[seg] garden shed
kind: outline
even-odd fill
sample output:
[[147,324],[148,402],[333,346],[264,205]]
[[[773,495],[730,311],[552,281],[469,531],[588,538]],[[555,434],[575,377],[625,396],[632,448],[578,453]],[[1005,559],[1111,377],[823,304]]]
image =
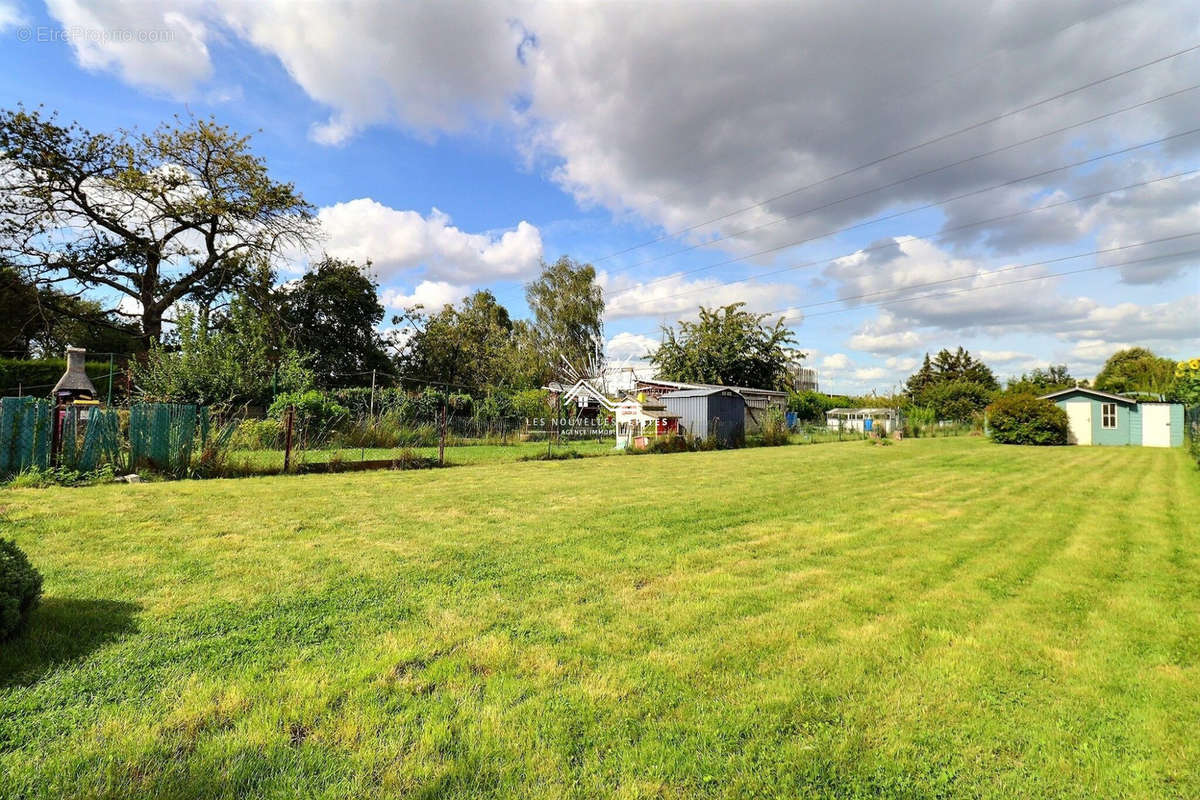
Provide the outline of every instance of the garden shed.
[[664,394],[660,398],[668,410],[678,414],[680,432],[684,435],[703,439],[713,436],[724,445],[744,438],[746,405],[742,395],[730,388],[707,387],[681,390]]
[[1042,399],[1050,400],[1067,412],[1069,424],[1068,443],[1082,445],[1125,445],[1163,447],[1182,447],[1184,437],[1184,412],[1182,404],[1159,402],[1140,402],[1131,398],[1083,387],[1075,387],[1044,395]]

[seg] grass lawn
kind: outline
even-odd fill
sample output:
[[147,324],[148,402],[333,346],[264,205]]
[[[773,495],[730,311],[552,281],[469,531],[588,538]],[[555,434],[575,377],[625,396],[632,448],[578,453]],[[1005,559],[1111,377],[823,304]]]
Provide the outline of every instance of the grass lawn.
[[[547,454],[546,442],[515,442],[507,445],[488,445],[476,444],[447,446],[445,450],[446,462],[451,465],[463,465],[487,463],[511,463]],[[437,458],[438,447],[404,448],[348,448],[337,450],[310,450],[293,453],[298,463],[327,463],[335,453],[345,462],[394,458],[406,450],[428,457]],[[284,455],[283,450],[235,450],[229,454],[229,463],[233,466],[245,466],[249,469],[267,471],[282,470]],[[594,439],[564,442],[550,445],[552,452],[561,454],[572,450],[583,455],[608,455],[614,453],[614,440],[609,436],[598,442]]]
[[1200,782],[1200,474],[1182,451],[1133,448],[1016,448],[965,438],[909,441],[883,448],[859,442],[727,452],[485,465],[466,470],[360,473],[2,492],[2,524],[46,574],[45,598],[28,639],[0,646],[0,797],[550,797],[959,797],[1196,798]]

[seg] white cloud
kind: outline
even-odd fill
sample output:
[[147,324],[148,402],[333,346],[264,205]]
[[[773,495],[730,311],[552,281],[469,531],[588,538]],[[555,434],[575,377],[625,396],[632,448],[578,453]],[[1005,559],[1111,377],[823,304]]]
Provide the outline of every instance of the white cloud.
[[621,332],[609,339],[605,347],[606,357],[611,361],[621,361],[627,358],[639,360],[659,346],[659,340],[645,335],[626,332]]
[[821,362],[821,368],[828,370],[840,370],[849,369],[853,363],[849,356],[843,353],[836,353],[824,357]]
[[1024,352],[1009,350],[980,350],[978,355],[981,359],[990,364],[993,363],[1004,364],[1018,361],[1023,362],[1035,360],[1036,356]]
[[[779,312],[782,304],[791,302],[799,297],[800,289],[796,285],[783,283],[767,284],[745,283],[727,285],[719,278],[704,278],[689,280],[681,273],[645,280],[632,278],[624,274],[614,274],[601,270],[597,276],[597,283],[604,289],[606,298],[606,316],[611,319],[639,317],[651,317],[670,322],[678,318],[691,318],[697,315],[699,306],[712,307],[744,301],[747,310],[760,313]],[[796,324],[803,317],[797,310],[789,309],[781,312],[791,324]]]
[[0,4],[0,32],[6,31],[9,27],[14,27],[23,22],[24,18],[18,6],[13,2],[2,1]]
[[196,85],[208,79],[212,72],[207,40],[212,32],[200,13],[200,4],[191,0],[178,0],[160,5],[121,2],[117,0],[83,3],[78,0],[46,0],[47,10],[60,23],[81,67],[88,70],[116,72],[125,81],[136,86],[165,92],[178,97],[187,96]]
[[469,286],[457,285],[442,281],[421,281],[411,293],[406,294],[400,290],[392,288],[384,289],[381,294],[381,300],[385,307],[400,311],[420,305],[428,312],[438,312],[446,305],[453,305],[469,294],[471,290]]
[[536,227],[525,221],[498,236],[485,233],[467,233],[452,225],[450,217],[436,208],[426,218],[415,211],[395,210],[367,197],[321,208],[318,214],[326,239],[321,245],[330,255],[361,261],[371,260],[383,279],[420,267],[428,279],[462,283],[504,279],[517,279],[537,274],[543,250],[540,233]]
[[879,314],[875,320],[864,325],[847,340],[846,344],[852,349],[879,355],[893,355],[915,351],[925,343],[926,337],[897,319],[890,312],[884,311]]

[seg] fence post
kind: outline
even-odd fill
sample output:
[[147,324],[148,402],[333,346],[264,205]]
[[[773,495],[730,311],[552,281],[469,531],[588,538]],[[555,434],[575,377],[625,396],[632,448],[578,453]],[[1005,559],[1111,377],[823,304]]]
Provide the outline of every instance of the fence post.
[[372,369],[372,377],[370,398],[369,411],[369,417],[374,418],[374,410],[376,386],[376,370]]
[[293,441],[294,406],[289,406],[286,419],[285,434],[285,447],[284,472],[287,473],[290,469],[290,460]]
[[446,401],[443,400],[441,408],[441,418],[439,442],[438,457],[439,466],[444,466],[444,453],[446,438]]
[[114,375],[114,354],[110,353],[110,358],[108,380],[107,397],[106,406],[111,407],[112,403],[112,395]]

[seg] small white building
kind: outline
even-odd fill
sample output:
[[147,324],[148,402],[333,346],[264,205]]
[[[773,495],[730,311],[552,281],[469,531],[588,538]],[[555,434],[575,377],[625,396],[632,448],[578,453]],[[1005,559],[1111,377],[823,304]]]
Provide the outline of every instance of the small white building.
[[614,416],[616,428],[616,449],[624,449],[631,446],[639,448],[647,446],[651,440],[663,436],[672,436],[677,435],[680,413],[667,411],[665,404],[655,398],[649,398],[640,392],[636,398],[628,397],[616,404]]
[[827,427],[832,430],[855,431],[869,433],[891,434],[900,427],[899,412],[893,408],[837,408],[829,410],[826,414]]

